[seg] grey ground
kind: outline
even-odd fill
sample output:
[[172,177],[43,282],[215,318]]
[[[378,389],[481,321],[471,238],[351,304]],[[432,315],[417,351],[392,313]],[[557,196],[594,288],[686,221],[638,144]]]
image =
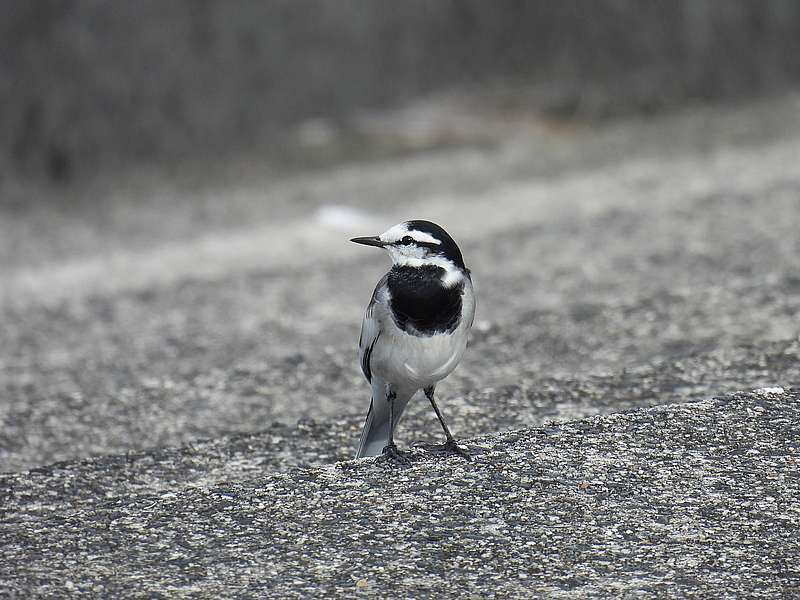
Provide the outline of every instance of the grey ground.
[[800,595],[797,555],[800,550],[799,395],[775,389],[753,393],[603,416],[537,429],[521,430],[472,439],[473,462],[416,455],[409,469],[376,465],[370,460],[344,462],[283,474],[253,475],[243,481],[183,486],[170,479],[169,468],[196,469],[194,451],[103,459],[40,469],[3,481],[4,503],[13,507],[3,519],[4,552],[2,586],[22,597],[53,595],[189,597],[196,596],[310,597],[363,594],[378,597],[683,596],[776,598]]
[[[218,168],[200,177],[181,172],[167,181],[154,171],[97,180],[56,200],[53,190],[6,190],[0,210],[1,324],[0,377],[2,532],[0,591],[18,597],[76,594],[101,597],[135,595],[208,596],[272,591],[276,597],[325,592],[410,596],[645,595],[777,597],[799,595],[797,446],[800,357],[798,334],[800,230],[800,100],[793,96],[725,109],[699,108],[645,122],[633,120],[598,126],[554,123],[519,114],[509,123],[448,99],[396,115],[374,116],[364,138],[398,147],[395,157],[284,175],[256,163]],[[354,355],[361,313],[387,258],[346,242],[351,235],[376,233],[405,217],[442,221],[460,242],[478,285],[479,305],[475,331],[463,364],[440,388],[443,407],[458,435],[480,452],[472,464],[437,460],[418,452],[411,469],[400,471],[348,460],[369,398]],[[453,120],[446,149],[423,139],[396,139],[416,110]],[[419,401],[401,425],[401,443],[438,439],[437,423]],[[787,392],[731,393],[779,385]]]

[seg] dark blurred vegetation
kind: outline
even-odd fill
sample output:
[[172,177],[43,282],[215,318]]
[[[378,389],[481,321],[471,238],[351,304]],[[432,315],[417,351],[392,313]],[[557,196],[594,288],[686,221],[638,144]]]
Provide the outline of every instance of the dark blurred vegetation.
[[221,153],[232,148],[266,143],[289,125],[314,117],[340,119],[356,108],[383,106],[442,88],[486,86],[514,82],[548,91],[538,96],[542,111],[569,118],[586,111],[586,90],[604,100],[592,103],[587,116],[605,116],[634,111],[652,111],[689,100],[724,99],[767,93],[800,81],[800,3],[796,0],[489,0],[274,0],[270,1],[152,0],[5,0],[0,7],[0,167],[17,175],[64,180],[106,165]]

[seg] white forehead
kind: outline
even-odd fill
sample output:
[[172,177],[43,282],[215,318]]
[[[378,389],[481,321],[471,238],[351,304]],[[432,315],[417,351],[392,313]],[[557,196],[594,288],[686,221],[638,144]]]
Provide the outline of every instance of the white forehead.
[[379,236],[382,241],[387,242],[395,242],[408,235],[417,241],[422,242],[438,244],[441,244],[441,241],[427,233],[416,230],[410,229],[406,223],[401,223],[392,227]]

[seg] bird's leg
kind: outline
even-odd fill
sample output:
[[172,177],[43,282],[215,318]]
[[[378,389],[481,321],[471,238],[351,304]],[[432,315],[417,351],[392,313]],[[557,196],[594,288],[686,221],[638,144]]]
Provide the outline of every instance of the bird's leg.
[[471,455],[466,449],[459,446],[450,431],[445,421],[441,412],[435,402],[434,397],[435,388],[432,386],[424,389],[424,392],[431,404],[446,436],[446,443],[439,445],[428,445],[423,447],[430,451],[442,452],[449,454],[456,454],[468,460],[471,460]]
[[429,400],[442,427],[448,441],[455,441],[438,407],[435,402],[434,398],[434,394],[435,388],[432,386],[424,389],[424,393]]
[[394,414],[394,409],[396,397],[396,393],[394,391],[390,391],[387,396],[387,400],[389,403],[389,423],[388,442],[388,446],[392,447],[396,447],[393,438],[393,433],[395,425]]
[[396,393],[391,389],[387,395],[387,402],[389,402],[389,429],[387,446],[383,449],[382,454],[377,460],[378,462],[387,461],[392,461],[404,465],[410,464],[410,460],[402,453],[397,448],[393,439],[393,433],[395,425],[394,412],[394,405],[396,398]]

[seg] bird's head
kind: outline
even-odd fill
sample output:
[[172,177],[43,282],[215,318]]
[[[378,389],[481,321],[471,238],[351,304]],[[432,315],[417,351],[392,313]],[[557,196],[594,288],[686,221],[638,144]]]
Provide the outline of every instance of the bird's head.
[[352,238],[351,242],[384,248],[390,255],[394,264],[401,266],[416,266],[433,265],[441,267],[446,271],[445,282],[455,284],[467,273],[459,246],[442,227],[429,221],[415,220],[404,222],[394,226],[378,236]]

